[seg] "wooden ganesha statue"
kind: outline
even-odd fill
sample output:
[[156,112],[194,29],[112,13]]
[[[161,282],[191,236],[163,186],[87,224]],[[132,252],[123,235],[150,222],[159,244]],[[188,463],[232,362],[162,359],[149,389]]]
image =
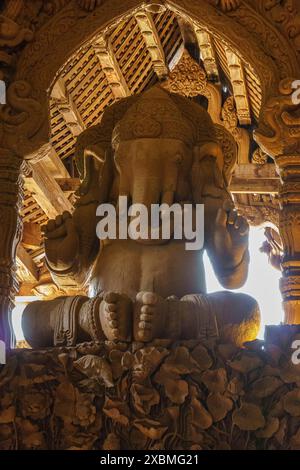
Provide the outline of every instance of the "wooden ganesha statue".
[[[207,294],[202,252],[207,251],[217,277],[224,288],[235,289],[243,285],[247,277],[249,260],[248,245],[248,223],[235,211],[232,199],[227,189],[236,157],[236,144],[224,128],[213,124],[207,112],[193,101],[168,92],[156,86],[141,94],[123,99],[106,110],[100,124],[86,130],[77,138],[76,161],[82,181],[74,214],[64,213],[48,223],[45,229],[45,245],[46,261],[55,283],[68,292],[88,292],[88,296],[76,295],[60,297],[53,300],[33,302],[26,307],[23,316],[23,328],[26,340],[33,347],[72,345],[85,341],[100,340],[149,342],[155,339],[195,339],[216,336],[239,345],[256,338],[260,320],[259,308],[256,301],[248,295],[226,291]],[[117,229],[116,236],[99,240],[96,230],[99,219],[97,208],[102,204],[112,204],[118,213],[120,196],[126,196],[130,204],[141,204],[150,209],[153,204],[204,205],[204,245],[195,250],[186,250],[186,239],[179,239],[171,234],[169,238],[143,239],[124,237]]]

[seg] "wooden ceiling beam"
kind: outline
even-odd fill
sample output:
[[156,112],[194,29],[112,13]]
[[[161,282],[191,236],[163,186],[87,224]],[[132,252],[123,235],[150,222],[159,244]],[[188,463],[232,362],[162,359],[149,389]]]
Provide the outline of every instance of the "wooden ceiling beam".
[[251,124],[251,115],[248,95],[245,76],[244,69],[241,59],[232,51],[228,48],[225,49],[226,57],[232,85],[236,106],[238,118],[241,125],[247,125]]
[[51,220],[64,211],[73,212],[73,206],[68,199],[54,178],[51,174],[42,160],[35,163],[31,163],[30,167],[32,171],[32,177],[25,178],[25,188],[32,192],[32,194],[37,203]]
[[74,192],[79,188],[80,184],[80,179],[78,178],[57,178],[56,181],[60,187],[64,192]]
[[63,163],[61,159],[56,152],[53,146],[50,146],[49,151],[45,156],[42,161],[44,166],[54,178],[69,178],[70,176],[69,172],[68,171]]
[[250,163],[248,164],[243,164],[237,165],[235,169],[234,176],[243,179],[258,179],[262,178],[267,179],[275,179],[280,180],[276,170],[275,164],[271,163],[267,163],[262,165]]
[[31,282],[37,282],[39,278],[38,270],[36,265],[30,255],[26,250],[21,243],[18,245],[17,252],[17,263],[19,270],[19,274],[21,278],[27,278],[25,279]]
[[151,13],[145,10],[141,10],[135,14],[135,18],[139,27],[141,33],[143,37],[147,48],[151,57],[153,68],[159,79],[162,80],[166,78],[169,71],[166,62],[165,54],[161,43],[160,38],[153,20]]
[[[269,163],[264,165],[252,164],[245,164],[237,165],[230,187],[230,191],[234,193],[263,193],[278,193],[279,177],[276,172],[275,165]],[[58,178],[56,181],[64,192],[74,192],[79,188],[80,184],[79,178]]]
[[234,194],[278,194],[279,186],[279,181],[277,180],[263,179],[265,178],[249,180],[245,181],[246,180],[241,180],[235,177],[234,176],[230,185],[230,192]]
[[67,89],[64,79],[61,76],[55,83],[51,93],[51,97],[65,121],[67,126],[71,132],[74,137],[78,136],[85,128],[84,124],[73,100],[70,94]]
[[101,65],[102,69],[111,88],[113,94],[116,99],[120,99],[128,96],[131,94],[127,84],[120,67],[115,56],[110,40],[101,35],[96,38],[92,45]]
[[206,31],[200,28],[195,24],[193,24],[195,33],[200,51],[201,58],[208,78],[210,80],[219,81],[219,75],[217,63],[216,56],[213,43],[213,40],[210,34]]
[[27,163],[24,168],[24,179],[25,189],[32,193],[32,196],[40,208],[44,211],[48,218],[54,218],[59,214],[65,210],[71,212],[73,211],[73,206],[68,199],[54,178],[61,178],[68,179],[70,176],[62,161],[61,160],[50,143],[39,150],[41,151],[34,155],[31,162]]
[[279,189],[279,177],[276,172],[275,165],[273,164],[258,165],[254,164],[243,164],[237,166],[230,185],[230,191],[235,194],[277,194]]
[[39,248],[41,244],[42,238],[40,225],[37,223],[28,222],[24,222],[23,224],[23,228],[22,243],[25,247],[32,249],[37,248]]

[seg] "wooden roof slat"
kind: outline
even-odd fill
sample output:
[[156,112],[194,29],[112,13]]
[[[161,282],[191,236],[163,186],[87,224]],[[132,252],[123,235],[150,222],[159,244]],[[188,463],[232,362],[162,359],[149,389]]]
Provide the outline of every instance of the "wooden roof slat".
[[96,88],[91,92],[89,99],[89,100],[86,104],[85,108],[82,109],[81,112],[84,119],[86,119],[86,117],[89,113],[91,109],[91,108],[95,109],[99,112],[103,102],[107,97],[107,96],[111,95],[113,96],[110,89],[106,88],[105,89],[100,91]]
[[98,86],[96,82],[91,82],[85,90],[85,99],[82,99],[82,101],[78,106],[78,107],[81,113],[90,103],[90,98],[93,92],[95,92],[104,93],[108,86],[108,84],[104,75],[103,74],[103,78]]
[[104,36],[99,36],[93,43],[93,47],[100,63],[103,72],[105,76],[112,93],[116,99],[124,98],[130,94],[128,86],[118,62],[109,38],[104,38]]
[[96,80],[102,81],[104,77],[104,75],[99,64],[98,61],[93,64],[93,66],[89,71],[77,84],[71,91],[73,98],[76,102],[77,106],[79,105],[84,98],[84,94],[86,89],[90,84],[90,83],[95,81]]
[[105,108],[109,103],[114,101],[114,99],[111,94],[112,93],[109,93],[102,102],[101,105],[101,106],[103,110],[101,113],[98,107],[96,107],[87,114],[85,118],[90,121],[92,121],[96,115],[100,120],[101,115],[102,115]]
[[85,66],[89,64],[89,60],[90,56],[93,56],[94,54],[93,50],[89,47],[80,57],[78,61],[75,66],[72,67],[69,72],[65,74],[63,72],[62,74],[68,87],[72,89],[72,82],[77,79],[78,79],[78,72],[82,70]]

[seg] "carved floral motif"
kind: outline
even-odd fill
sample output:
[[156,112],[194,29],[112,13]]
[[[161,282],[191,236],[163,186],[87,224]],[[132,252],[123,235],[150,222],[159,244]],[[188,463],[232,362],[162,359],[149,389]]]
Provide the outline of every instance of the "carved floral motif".
[[253,194],[248,204],[243,203],[236,199],[235,198],[235,202],[239,212],[248,220],[249,224],[255,226],[259,226],[266,222],[270,222],[277,227],[279,226],[279,208],[278,201],[276,200],[271,201],[269,196],[266,196],[266,201],[264,198],[265,195],[256,195],[255,198]]
[[268,159],[268,157],[267,153],[263,151],[259,146],[253,153],[252,156],[252,163],[260,165],[266,164]]
[[173,93],[177,93],[187,97],[194,97],[203,94],[207,87],[207,79],[206,72],[192,58],[185,49],[180,60],[173,70],[170,73],[166,82],[162,83],[162,86],[169,91]]

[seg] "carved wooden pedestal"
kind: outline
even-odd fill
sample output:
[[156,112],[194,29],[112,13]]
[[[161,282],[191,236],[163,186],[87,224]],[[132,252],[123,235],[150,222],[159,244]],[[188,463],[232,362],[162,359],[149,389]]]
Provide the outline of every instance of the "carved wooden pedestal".
[[11,355],[7,364],[0,375],[0,449],[59,449],[82,450],[96,449],[113,450],[171,450],[264,449],[300,449],[300,365],[292,365],[290,345],[297,335],[282,345],[278,340],[276,345],[259,342],[250,343],[247,349],[239,349],[229,344],[219,344],[215,342],[183,341],[175,343],[168,341],[158,341],[145,345],[138,343],[131,344],[107,342],[103,343],[86,343],[73,348],[57,348],[45,350],[17,350]]

